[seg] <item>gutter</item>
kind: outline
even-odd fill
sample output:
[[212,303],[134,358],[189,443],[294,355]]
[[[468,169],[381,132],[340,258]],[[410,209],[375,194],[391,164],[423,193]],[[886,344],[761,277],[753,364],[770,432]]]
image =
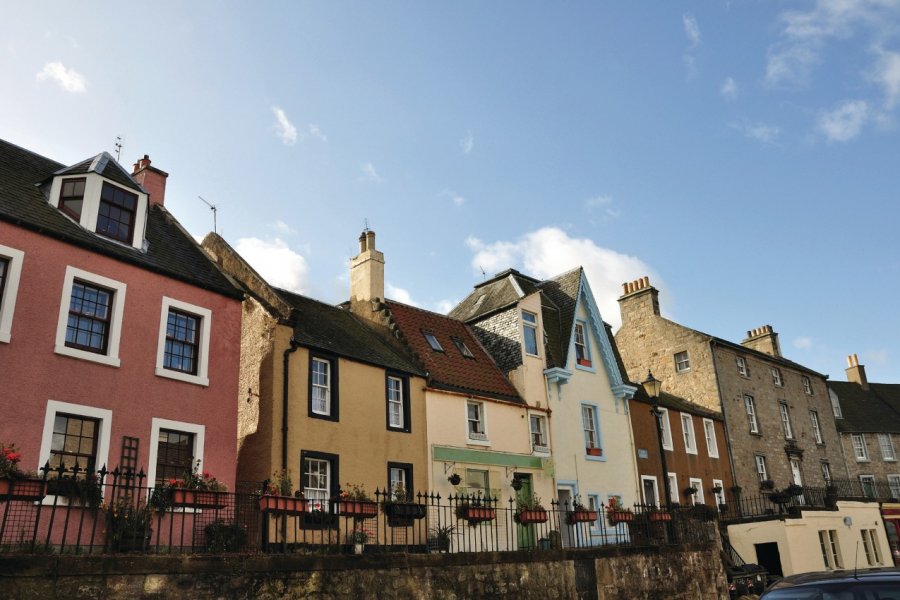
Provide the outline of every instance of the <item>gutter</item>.
[[281,469],[286,471],[287,465],[288,423],[289,395],[289,369],[290,355],[298,350],[299,346],[293,335],[290,340],[290,347],[284,350],[283,355],[283,388],[282,411],[282,426],[281,430],[282,434],[281,455]]

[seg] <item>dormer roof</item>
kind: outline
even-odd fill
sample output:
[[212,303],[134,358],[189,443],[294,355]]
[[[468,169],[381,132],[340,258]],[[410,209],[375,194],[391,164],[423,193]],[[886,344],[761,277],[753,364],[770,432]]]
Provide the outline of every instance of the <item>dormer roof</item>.
[[72,166],[63,168],[53,173],[52,176],[69,176],[82,174],[95,173],[122,186],[141,193],[147,193],[117,161],[108,152],[103,152],[95,156],[84,160]]

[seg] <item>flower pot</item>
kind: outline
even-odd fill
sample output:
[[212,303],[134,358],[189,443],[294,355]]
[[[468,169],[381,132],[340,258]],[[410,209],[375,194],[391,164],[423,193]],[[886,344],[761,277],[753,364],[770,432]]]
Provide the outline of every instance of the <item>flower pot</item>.
[[372,518],[377,516],[378,507],[376,502],[368,501],[348,501],[344,500],[339,503],[339,513],[343,516],[349,516],[357,518]]
[[576,510],[567,512],[566,518],[568,524],[582,523],[587,522],[595,522],[598,518],[598,512],[589,510]]
[[307,500],[286,496],[277,496],[265,495],[259,498],[259,509],[264,512],[270,512],[290,514],[300,514],[307,512],[308,504]]
[[43,480],[29,479],[5,479],[0,479],[0,503],[7,500],[30,501],[40,501],[46,494],[46,484]]
[[458,518],[465,519],[471,524],[475,524],[483,522],[493,521],[496,517],[496,511],[494,508],[474,506],[466,506],[465,505],[457,507],[457,514]]
[[592,367],[592,361],[588,359],[577,359],[577,363],[578,365],[588,367]]
[[544,509],[524,509],[519,511],[515,514],[514,518],[517,523],[525,525],[525,524],[544,523],[548,521],[548,512]]
[[602,449],[597,447],[593,447],[589,448],[586,448],[586,451],[587,455],[592,456],[602,456]]
[[648,513],[648,518],[650,522],[655,522],[672,521],[672,515],[667,512],[661,512],[657,511]]
[[191,490],[176,488],[173,491],[173,506],[182,507],[199,508],[220,509],[226,507],[225,494],[222,492]]
[[634,516],[633,512],[628,511],[610,510],[607,513],[610,522],[615,523],[630,522],[634,520]]
[[382,504],[382,509],[387,516],[389,525],[393,527],[406,526],[410,526],[414,520],[425,518],[426,508],[425,504],[391,502],[393,503]]

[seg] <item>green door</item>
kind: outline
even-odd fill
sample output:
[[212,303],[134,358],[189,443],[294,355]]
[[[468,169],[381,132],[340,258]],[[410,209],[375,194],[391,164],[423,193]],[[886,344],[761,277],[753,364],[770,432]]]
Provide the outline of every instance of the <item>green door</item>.
[[[531,524],[525,525],[517,524],[517,540],[519,549],[530,549],[536,547],[536,538],[535,525]],[[530,474],[523,474],[517,473],[514,475],[521,483],[521,487],[516,493],[517,507],[520,501],[526,502],[530,502],[533,497],[532,479]]]

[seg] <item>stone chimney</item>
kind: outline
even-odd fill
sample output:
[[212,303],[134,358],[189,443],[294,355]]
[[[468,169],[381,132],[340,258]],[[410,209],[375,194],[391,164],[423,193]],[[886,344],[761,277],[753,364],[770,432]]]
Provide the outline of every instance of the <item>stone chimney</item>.
[[741,342],[742,346],[755,350],[777,357],[782,357],[777,333],[773,329],[771,325],[766,325],[752,330],[747,331],[747,338]]
[[634,281],[623,283],[623,294],[618,300],[623,324],[651,315],[660,316],[660,311],[658,297],[658,290],[650,285],[649,277],[645,276]]
[[151,166],[151,161],[146,153],[141,160],[140,158],[134,165],[134,169],[132,175],[133,179],[145,189],[148,193],[150,206],[157,205],[164,205],[165,190],[168,173]]
[[845,371],[848,381],[850,382],[859,384],[864,390],[868,390],[869,386],[866,375],[864,366],[859,364],[858,358],[856,354],[852,354],[847,357],[848,367]]
[[350,269],[351,289],[350,303],[352,312],[364,317],[369,318],[373,310],[372,300],[384,300],[384,254],[375,248],[375,232],[367,229],[362,232],[359,238],[360,250],[358,255],[351,259]]

